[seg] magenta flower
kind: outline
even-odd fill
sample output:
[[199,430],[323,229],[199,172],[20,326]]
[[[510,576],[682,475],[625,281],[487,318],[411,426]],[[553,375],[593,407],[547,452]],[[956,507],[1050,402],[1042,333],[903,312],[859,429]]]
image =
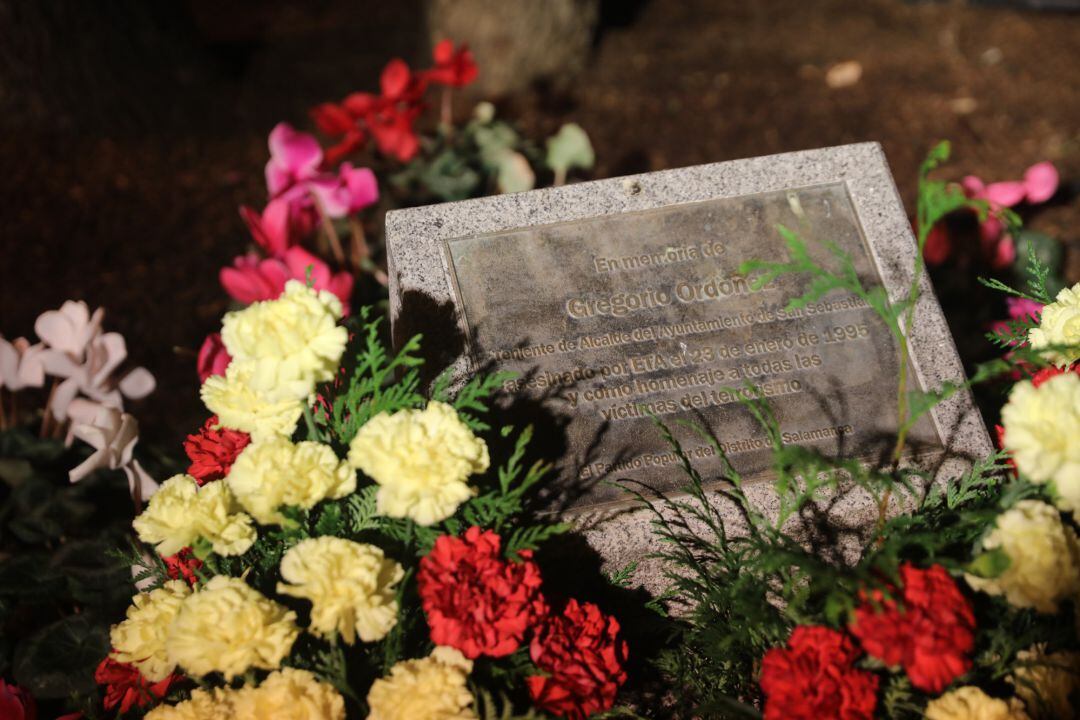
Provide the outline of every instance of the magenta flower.
[[373,171],[368,168],[353,168],[352,163],[346,162],[339,167],[339,176],[346,192],[348,205],[348,212],[353,213],[378,202],[379,196],[377,181]]
[[283,290],[285,283],[289,278],[287,269],[282,261],[277,258],[262,259],[253,253],[235,258],[233,266],[222,268],[219,274],[220,283],[228,294],[240,303],[249,304],[259,301],[277,298]]
[[[1016,297],[1007,297],[1006,302],[1009,319],[1015,321],[1029,318],[1038,321],[1042,312],[1044,305],[1029,299]],[[1009,322],[1004,320],[1000,320],[991,323],[991,331],[999,333],[1003,333],[1009,331]],[[1019,345],[1024,344],[1022,340],[1016,340],[1010,345]]]
[[268,190],[272,198],[287,201],[293,214],[315,200],[330,218],[339,218],[374,203],[379,197],[373,173],[365,169],[353,169],[351,165],[343,165],[338,175],[320,171],[323,160],[323,152],[314,136],[297,131],[286,123],[279,123],[272,131],[269,138],[271,157],[266,166],[265,173]]
[[326,263],[300,246],[294,246],[287,249],[280,258],[259,259],[255,254],[237,257],[233,267],[223,268],[220,273],[221,284],[230,296],[242,303],[248,304],[259,301],[274,299],[281,295],[288,280],[295,279],[302,282],[306,280],[308,266],[312,268],[311,276],[315,290],[329,290],[341,300],[347,314],[353,286],[353,277],[347,272],[333,273]]
[[298,243],[301,238],[312,230],[317,220],[313,212],[283,198],[278,198],[269,202],[261,214],[249,206],[240,206],[240,214],[255,241],[269,256],[276,257],[282,255],[288,248]]
[[220,333],[212,333],[206,337],[198,353],[197,362],[197,371],[201,382],[205,382],[211,375],[224,375],[227,368],[231,361],[231,357],[224,345]]

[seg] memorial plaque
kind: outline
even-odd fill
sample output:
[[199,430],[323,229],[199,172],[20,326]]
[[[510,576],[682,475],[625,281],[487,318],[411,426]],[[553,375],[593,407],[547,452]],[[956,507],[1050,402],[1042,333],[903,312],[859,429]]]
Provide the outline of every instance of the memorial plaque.
[[[897,343],[881,320],[857,295],[837,290],[799,311],[786,311],[787,301],[803,293],[811,278],[791,274],[757,290],[738,271],[745,260],[787,261],[789,252],[779,230],[784,226],[804,238],[814,258],[829,266],[827,242],[848,254],[864,287],[883,285],[895,299],[906,292],[914,265],[915,242],[879,145],[863,144],[710,165],[391,213],[386,221],[394,324],[441,335],[424,322],[453,323],[463,340],[453,362],[462,377],[478,367],[513,370],[519,375],[507,388],[539,398],[564,424],[569,449],[560,478],[576,509],[609,507],[627,497],[604,480],[635,479],[663,493],[675,490],[686,481],[649,415],[676,427],[678,437],[705,477],[718,474],[720,462],[707,443],[676,420],[690,420],[710,430],[745,478],[767,477],[770,465],[769,441],[738,397],[750,385],[769,399],[786,442],[812,446],[831,454],[874,460],[886,453],[896,428],[896,396],[900,362]],[[911,444],[926,459],[985,454],[992,446],[968,395],[960,393],[923,418],[912,433]],[[964,379],[961,365],[931,289],[926,281],[911,337],[910,390]],[[949,460],[942,468],[955,473],[958,464]]]

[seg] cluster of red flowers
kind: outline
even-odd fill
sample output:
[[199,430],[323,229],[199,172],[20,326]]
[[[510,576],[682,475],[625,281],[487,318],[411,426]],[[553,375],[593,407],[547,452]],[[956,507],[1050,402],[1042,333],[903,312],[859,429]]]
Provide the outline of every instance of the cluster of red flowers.
[[573,720],[583,720],[592,714],[611,709],[618,689],[627,678],[623,665],[626,655],[626,644],[618,639],[619,624],[613,617],[605,616],[595,605],[570,599],[561,616],[549,617],[534,636],[530,646],[530,658],[547,675],[527,677],[526,682],[534,703],[543,710]]
[[855,618],[850,628],[868,654],[892,666],[901,665],[915,688],[937,694],[971,667],[971,661],[967,656],[974,646],[975,621],[972,606],[943,567],[936,564],[925,571],[906,562],[900,569],[901,591],[890,590],[890,596],[899,596],[902,606],[891,597],[887,599],[881,591],[874,591],[855,612]]
[[184,547],[176,554],[168,556],[162,556],[168,576],[174,580],[181,578],[190,585],[194,586],[198,579],[195,571],[203,566],[203,562],[194,555],[192,548]]
[[[877,590],[864,595],[849,629],[866,653],[892,667],[902,667],[915,688],[937,694],[970,669],[975,627],[973,608],[944,568],[937,564],[924,571],[907,562],[900,569],[901,588],[889,588],[887,593]],[[766,700],[764,717],[768,720],[775,718],[843,718],[853,720],[874,717],[878,677],[853,665],[861,654],[847,634],[824,627],[800,626],[793,632],[787,647],[770,650],[763,659],[760,684]]]
[[786,647],[772,649],[763,657],[760,684],[766,699],[764,720],[819,720],[823,718],[843,718],[847,720],[868,720],[873,717],[879,678],[872,673],[854,668],[853,664],[860,654],[851,639],[840,631],[818,626],[798,626],[793,632]]
[[106,687],[104,706],[108,711],[119,707],[119,714],[125,714],[133,707],[143,708],[157,703],[166,695],[171,685],[181,677],[173,673],[157,683],[150,683],[133,665],[115,660],[110,653],[98,666],[95,672],[95,682]]
[[431,631],[433,643],[457,648],[470,660],[481,656],[502,657],[511,654],[520,646],[526,633],[547,610],[540,591],[541,581],[540,573],[529,552],[522,552],[522,562],[509,562],[502,558],[500,537],[496,533],[473,526],[462,537],[444,536],[438,538],[430,554],[421,560],[417,578],[423,606]]
[[365,147],[369,139],[373,139],[379,152],[405,162],[413,158],[419,150],[419,141],[413,124],[423,109],[423,95],[430,84],[439,84],[449,87],[462,87],[474,81],[479,71],[466,44],[456,48],[450,40],[444,40],[434,47],[434,68],[413,72],[402,59],[391,60],[383,70],[380,80],[380,94],[358,92],[348,95],[340,104],[324,103],[312,108],[311,115],[319,130],[330,137],[341,139],[325,152],[326,163],[332,164]]
[[240,453],[250,442],[250,436],[244,432],[221,427],[216,415],[210,417],[196,433],[188,435],[184,443],[184,450],[191,462],[187,472],[201,485],[224,478]]
[[499,534],[471,526],[462,537],[440,536],[429,555],[421,560],[416,582],[434,643],[457,648],[469,658],[508,656],[521,647],[531,631],[530,657],[544,674],[529,677],[526,681],[535,706],[553,714],[577,720],[610,708],[625,677],[626,644],[618,638],[619,624],[614,618],[603,614],[595,605],[570,599],[561,615],[552,614],[541,592],[541,575],[528,550],[519,553],[519,562],[503,558]]

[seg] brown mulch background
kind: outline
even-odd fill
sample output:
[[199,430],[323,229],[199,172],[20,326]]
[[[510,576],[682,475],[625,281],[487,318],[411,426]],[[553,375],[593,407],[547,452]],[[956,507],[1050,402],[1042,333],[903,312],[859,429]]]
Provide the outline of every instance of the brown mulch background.
[[[151,442],[173,444],[202,421],[192,353],[228,305],[216,272],[248,243],[236,207],[264,201],[265,135],[279,119],[305,126],[308,106],[374,85],[383,62],[395,55],[423,64],[428,47],[419,2],[371,3],[324,0],[306,2],[58,3],[0,0],[0,206],[0,332],[9,337],[30,333],[36,315],[74,297],[108,308],[107,327],[125,334],[133,360],[150,368],[160,380],[157,394],[133,408]],[[939,138],[954,141],[953,177],[972,172],[989,180],[1016,179],[1032,162],[1052,160],[1067,183],[1051,205],[1031,216],[1031,226],[1068,244],[1070,281],[1080,280],[1080,77],[1080,15],[885,0],[679,0],[605,4],[602,24],[587,71],[564,92],[542,88],[500,101],[500,111],[538,138],[571,119],[588,129],[597,150],[596,178],[866,140],[882,142],[909,210],[913,201],[916,168],[926,150]],[[973,310],[964,290],[972,281],[937,274],[954,327],[972,326],[987,315]],[[848,59],[862,63],[863,79],[853,87],[830,90],[823,80],[829,66]],[[966,340],[960,343],[969,358],[981,352]]]

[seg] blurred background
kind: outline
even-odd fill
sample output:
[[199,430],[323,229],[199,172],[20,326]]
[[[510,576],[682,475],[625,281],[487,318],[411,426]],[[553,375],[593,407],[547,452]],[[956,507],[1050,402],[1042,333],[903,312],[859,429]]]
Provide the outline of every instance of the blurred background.
[[[479,69],[478,80],[456,99],[455,112],[466,117],[476,100],[488,100],[526,136],[545,138],[570,120],[587,130],[597,163],[581,180],[861,141],[882,142],[910,214],[913,210],[917,166],[936,140],[950,139],[955,153],[943,176],[976,175],[988,182],[1019,179],[1034,162],[1051,161],[1062,181],[1052,199],[1024,214],[1029,226],[1057,243],[1064,282],[1080,281],[1080,17],[1072,0],[1008,2],[905,2],[901,0],[400,0],[391,3],[356,0],[212,0],[72,2],[0,1],[0,332],[8,338],[31,334],[36,316],[72,297],[107,309],[106,326],[126,336],[130,359],[157,375],[158,391],[133,406],[149,442],[175,443],[203,422],[194,354],[230,305],[217,276],[251,241],[236,208],[266,203],[267,134],[281,120],[311,131],[310,107],[377,86],[385,62],[398,56],[414,67],[428,64],[435,39],[469,42]],[[994,354],[982,337],[988,322],[1005,314],[1000,298],[981,295],[975,280],[983,260],[960,249],[933,274],[966,362]]]

